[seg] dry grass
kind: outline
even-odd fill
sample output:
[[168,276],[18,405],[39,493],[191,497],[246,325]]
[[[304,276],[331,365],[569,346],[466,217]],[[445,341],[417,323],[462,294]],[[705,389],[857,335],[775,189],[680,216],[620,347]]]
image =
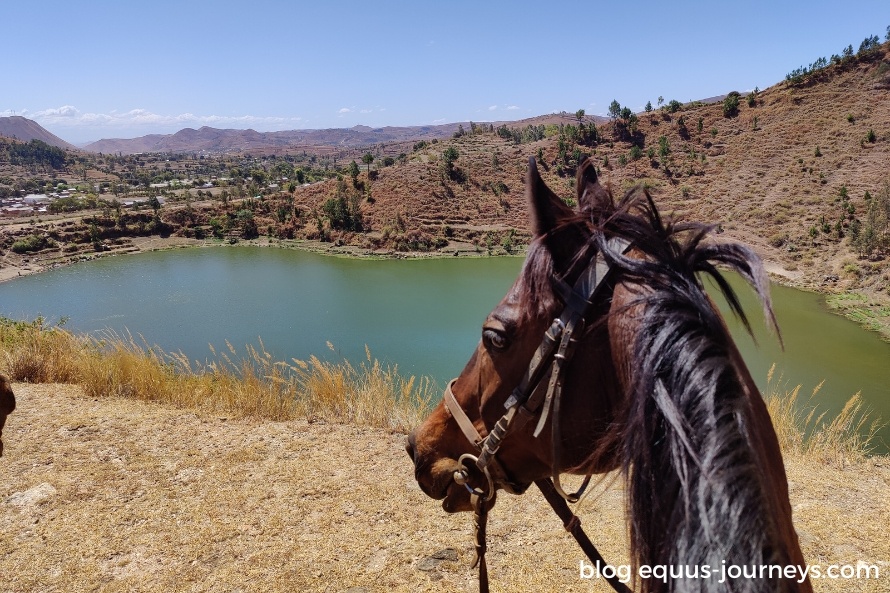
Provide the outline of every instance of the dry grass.
[[78,383],[89,397],[115,396],[168,403],[181,407],[205,410],[237,416],[284,420],[304,418],[310,421],[326,420],[405,431],[420,422],[434,393],[432,383],[428,378],[402,377],[395,366],[383,366],[366,348],[366,358],[357,368],[348,361],[328,362],[314,356],[308,361],[275,361],[263,346],[249,347],[241,358],[229,343],[228,352],[216,353],[216,361],[203,365],[194,364],[182,353],[168,353],[139,341],[130,335],[109,334],[100,340],[72,334],[58,327],[46,327],[41,319],[31,323],[3,321],[0,325],[0,369],[14,381]]
[[[15,593],[42,591],[167,592],[195,593],[233,591],[273,593],[346,591],[351,593],[418,592],[455,593],[479,590],[472,562],[472,518],[467,514],[449,515],[417,488],[401,436],[388,430],[303,420],[227,419],[215,414],[118,397],[87,398],[76,385],[14,384],[19,406],[3,431],[7,447],[0,461],[0,591]],[[880,580],[821,580],[813,583],[816,593],[887,593],[890,556],[886,527],[890,522],[890,466],[882,456],[840,468],[796,455],[785,459],[795,523],[808,564],[875,564],[881,567]],[[522,496],[502,495],[490,516],[488,555],[493,592],[610,592],[604,581],[579,579],[580,550],[539,495],[531,491]],[[623,481],[606,478],[576,511],[599,549],[611,564],[628,563]]]
[[832,418],[814,402],[823,384],[817,385],[807,402],[801,402],[799,396],[801,385],[789,390],[780,387],[781,380],[774,381],[775,364],[768,373],[767,405],[784,455],[799,455],[833,465],[841,466],[862,461],[872,449],[872,442],[878,430],[882,427],[878,419],[870,420],[859,393],[852,396],[846,403],[840,413]]
[[83,343],[69,333],[59,329],[45,326],[42,317],[32,322],[16,322],[0,318],[0,362],[6,374],[14,380],[36,383],[55,382],[66,383],[75,381],[78,375],[77,363]]
[[[14,381],[78,383],[90,398],[113,396],[172,404],[182,408],[198,409],[236,416],[281,420],[335,421],[405,432],[420,423],[436,393],[430,378],[402,377],[395,366],[383,366],[367,348],[365,358],[358,367],[348,361],[328,362],[313,356],[308,360],[277,361],[262,347],[247,346],[246,355],[239,358],[236,349],[227,342],[228,352],[214,352],[217,361],[198,366],[181,353],[172,354],[140,342],[130,335],[109,334],[102,340],[74,335],[58,327],[48,327],[39,319],[31,323],[0,320],[0,369]],[[807,402],[800,402],[800,385],[790,391],[779,386],[770,369],[767,402],[783,451],[841,465],[862,460],[870,451],[872,438],[880,427],[878,420],[870,421],[858,393],[853,396],[837,416],[830,418],[813,403],[821,385],[816,388]]]

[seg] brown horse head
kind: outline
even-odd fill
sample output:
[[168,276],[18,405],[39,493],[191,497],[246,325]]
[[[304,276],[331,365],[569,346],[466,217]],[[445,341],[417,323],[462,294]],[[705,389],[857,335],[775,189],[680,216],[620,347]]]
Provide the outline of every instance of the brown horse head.
[[5,376],[0,375],[0,456],[2,456],[3,449],[2,436],[2,432],[7,416],[15,410],[16,402],[13,392],[7,379]]
[[[570,283],[579,272],[577,262],[589,251],[590,225],[549,189],[540,177],[534,160],[530,160],[526,184],[534,236],[523,271],[507,294],[488,316],[482,325],[480,342],[463,371],[453,384],[451,391],[483,436],[504,412],[504,403],[521,379],[544,333],[561,307],[551,285],[551,276],[558,276]],[[565,430],[560,443],[562,470],[604,471],[617,467],[615,457],[590,459],[590,443],[599,441],[614,417],[620,397],[615,370],[612,365],[607,328],[601,324],[591,328],[590,333],[579,346],[575,356],[591,363],[571,365],[566,374],[562,406]],[[423,491],[435,499],[443,499],[443,508],[449,512],[470,510],[469,492],[452,480],[460,455],[474,451],[446,407],[441,402],[428,418],[408,437],[408,450],[415,462],[416,477]],[[499,459],[504,468],[512,490],[521,491],[534,481],[550,475],[553,470],[548,422],[539,438],[532,438],[533,425],[526,426],[521,432],[509,435],[503,445]],[[577,188],[583,213],[600,217],[606,216],[614,210],[611,195],[599,184],[592,162],[586,161],[579,170]],[[604,299],[597,312],[600,318],[606,315],[609,300]],[[598,385],[596,392],[583,394],[586,385]],[[477,486],[483,477],[477,474],[469,477]]]
[[[704,290],[699,274],[712,275],[734,312],[748,325],[736,296],[716,268],[717,263],[739,272],[761,296],[768,319],[772,320],[767,283],[758,258],[742,245],[705,245],[708,226],[665,223],[646,192],[630,192],[617,206],[599,183],[590,160],[579,166],[576,189],[579,212],[574,212],[544,184],[531,158],[526,183],[533,237],[520,277],[483,323],[480,343],[450,390],[473,429],[462,429],[449,407],[440,403],[406,441],[420,488],[450,512],[471,510],[469,488],[484,491],[488,479],[480,471],[461,463],[461,456],[479,453],[470,432],[489,436],[505,412],[505,402],[516,413],[514,393],[553,323],[570,309],[583,311],[581,330],[572,340],[572,359],[551,365],[532,393],[546,389],[555,375],[561,388],[553,406],[536,408],[537,415],[552,409],[547,421],[535,419],[506,434],[497,450],[498,473],[493,486],[520,493],[532,482],[562,472],[589,474],[621,468],[627,484],[632,556],[637,565],[804,565],[793,524],[787,484],[778,443],[763,401],[720,316]],[[808,580],[778,578],[724,584],[641,581],[641,591],[812,591]],[[597,292],[580,295],[572,288],[600,260],[611,268]]]

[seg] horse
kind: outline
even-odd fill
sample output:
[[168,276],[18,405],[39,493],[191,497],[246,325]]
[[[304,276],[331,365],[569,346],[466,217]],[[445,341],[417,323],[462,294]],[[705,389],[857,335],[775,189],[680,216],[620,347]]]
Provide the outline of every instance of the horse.
[[[617,202],[601,184],[591,159],[580,163],[576,176],[577,211],[549,190],[531,156],[525,180],[532,234],[524,265],[515,283],[482,324],[481,340],[460,375],[447,386],[442,402],[407,436],[406,445],[420,489],[450,513],[490,508],[499,489],[518,494],[552,476],[557,491],[572,503],[581,493],[566,494],[558,483],[561,472],[589,476],[619,470],[624,481],[634,587],[645,593],[700,591],[812,592],[792,517],[787,481],[779,443],[764,401],[711,298],[705,292],[702,275],[713,278],[733,312],[751,333],[749,321],[717,265],[739,272],[759,295],[766,319],[781,340],[771,306],[766,275],[757,254],[741,244],[707,241],[712,226],[663,219],[647,190],[636,187]],[[699,568],[694,577],[653,578],[654,566]]]
[[7,416],[15,410],[16,402],[12,389],[6,377],[0,374],[0,457],[2,457],[3,449],[2,436],[2,432]]

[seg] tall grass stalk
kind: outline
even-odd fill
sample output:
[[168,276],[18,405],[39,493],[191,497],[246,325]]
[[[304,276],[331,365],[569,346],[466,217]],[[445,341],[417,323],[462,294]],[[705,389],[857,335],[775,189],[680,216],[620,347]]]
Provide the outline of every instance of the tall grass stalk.
[[800,384],[790,390],[781,385],[781,377],[774,381],[775,364],[768,371],[766,401],[782,450],[786,454],[795,454],[818,459],[823,462],[841,466],[861,460],[871,452],[876,433],[882,426],[879,419],[871,420],[859,393],[852,396],[836,416],[831,417],[814,402],[824,382],[817,385],[806,402],[800,401]]
[[383,366],[366,347],[365,360],[356,368],[349,361],[329,362],[314,356],[307,361],[294,360],[287,362],[274,360],[261,341],[258,347],[248,346],[244,355],[239,357],[234,347],[227,343],[227,352],[213,352],[215,360],[205,363],[192,362],[182,353],[169,353],[126,334],[108,333],[100,338],[74,335],[59,327],[47,327],[42,320],[19,323],[0,318],[0,370],[14,381],[77,383],[89,397],[118,396],[165,403],[226,414],[282,420],[300,418],[357,424],[405,431],[420,422],[435,394],[433,382],[427,378],[403,377],[396,366]]
[[[436,393],[430,378],[403,377],[396,366],[383,366],[366,347],[364,360],[356,367],[348,361],[328,362],[313,356],[307,360],[277,361],[260,342],[258,347],[248,346],[243,357],[228,342],[226,352],[212,351],[216,359],[207,363],[192,362],[182,353],[169,353],[128,335],[109,333],[99,338],[75,335],[59,327],[48,326],[41,318],[29,323],[0,318],[0,371],[15,381],[77,383],[89,397],[118,396],[165,403],[230,415],[284,420],[302,418],[313,421],[343,422],[405,431],[420,423]],[[775,367],[769,370],[766,400],[783,452],[818,458],[827,463],[842,464],[864,458],[872,448],[871,442],[881,426],[877,420],[870,421],[859,393],[853,396],[838,415],[830,418],[813,403],[822,385],[816,387],[807,402],[800,402],[800,385],[788,391],[773,379]]]

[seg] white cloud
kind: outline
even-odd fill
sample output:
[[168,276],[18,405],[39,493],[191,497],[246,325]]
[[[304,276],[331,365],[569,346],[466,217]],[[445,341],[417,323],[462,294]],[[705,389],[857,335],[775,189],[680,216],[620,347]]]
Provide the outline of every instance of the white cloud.
[[351,113],[353,110],[349,108],[345,107],[342,107],[338,112],[338,113],[343,114],[347,113]]
[[35,118],[41,117],[48,118],[77,118],[81,112],[76,107],[69,105],[65,105],[55,109],[47,109],[33,113]]
[[507,110],[519,110],[520,108],[520,107],[515,105],[511,105],[506,107]]
[[[43,124],[69,126],[81,125],[86,126],[95,125],[112,126],[157,125],[258,125],[266,124],[271,125],[301,122],[301,117],[254,116],[250,115],[233,116],[201,115],[190,113],[171,115],[157,114],[145,109],[134,109],[124,112],[113,110],[109,113],[85,113],[70,105],[33,112],[22,110],[18,114]],[[0,115],[11,115],[12,111],[3,111]]]
[[493,111],[498,109],[498,105],[492,105],[488,107],[489,112],[490,111]]
[[119,133],[134,134],[151,132],[164,133],[187,127],[255,127],[269,129],[290,129],[306,121],[299,117],[256,116],[250,115],[231,116],[203,115],[188,113],[172,115],[158,114],[145,109],[138,108],[123,112],[113,110],[107,113],[86,113],[69,104],[61,107],[45,109],[37,111],[23,110],[14,113],[10,110],[0,111],[0,116],[20,115],[33,120],[45,127],[66,131],[63,138],[73,134],[79,138],[95,138],[98,134],[105,137]]

